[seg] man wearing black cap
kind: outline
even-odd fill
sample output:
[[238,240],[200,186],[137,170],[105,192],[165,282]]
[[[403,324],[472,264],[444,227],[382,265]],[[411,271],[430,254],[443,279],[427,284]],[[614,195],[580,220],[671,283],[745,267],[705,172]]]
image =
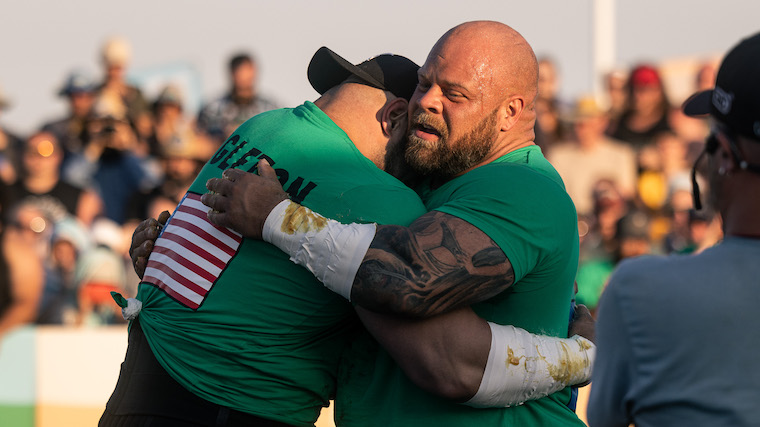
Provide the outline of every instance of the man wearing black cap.
[[[760,417],[760,372],[757,368],[757,355],[760,351],[760,311],[757,306],[760,296],[760,189],[760,37],[759,33],[735,45],[722,61],[714,89],[695,94],[683,105],[683,112],[693,116],[709,114],[712,128],[705,147],[709,203],[722,217],[725,238],[721,243],[694,256],[644,257],[622,263],[614,273],[602,298],[598,315],[598,356],[594,370],[588,415],[591,426],[652,426],[675,425],[756,426]],[[700,205],[699,189],[695,186],[695,207]]]
[[[129,348],[120,379],[101,422],[102,426],[124,421],[135,422],[137,414],[150,414],[151,421],[181,420],[206,425],[311,425],[335,390],[335,379],[340,357],[354,331],[353,308],[346,301],[319,285],[310,273],[292,264],[284,254],[269,244],[242,238],[240,234],[210,224],[200,198],[208,179],[218,177],[228,168],[255,172],[259,160],[265,158],[292,199],[346,221],[408,224],[426,211],[415,193],[380,168],[393,169],[389,153],[405,134],[407,101],[416,87],[418,66],[404,57],[384,54],[355,66],[324,47],[316,53],[309,67],[309,81],[322,95],[316,102],[260,114],[238,128],[205,166],[157,240],[135,300],[118,299],[131,317],[140,312],[131,327]],[[546,394],[549,387],[563,387],[569,381],[584,381],[583,375],[556,382],[547,370],[544,376],[550,385],[538,391]],[[487,349],[476,357],[487,358]],[[141,397],[141,390],[153,391]],[[475,367],[482,374],[482,364]]]
[[63,86],[58,93],[59,96],[64,97],[68,100],[69,111],[66,117],[47,123],[42,127],[42,131],[51,132],[57,138],[64,150],[64,159],[68,159],[72,153],[81,153],[84,148],[88,121],[92,119],[92,112],[96,96],[97,86],[96,81],[83,71],[74,70],[67,78]]

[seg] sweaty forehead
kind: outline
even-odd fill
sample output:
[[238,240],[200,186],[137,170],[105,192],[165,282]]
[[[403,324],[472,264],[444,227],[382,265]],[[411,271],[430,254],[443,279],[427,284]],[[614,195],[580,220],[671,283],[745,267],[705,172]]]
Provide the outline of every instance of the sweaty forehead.
[[483,49],[476,48],[465,43],[447,43],[437,46],[430,54],[420,72],[423,76],[436,79],[440,83],[446,83],[463,87],[475,92],[485,92],[491,89],[494,84],[496,73],[491,56]]

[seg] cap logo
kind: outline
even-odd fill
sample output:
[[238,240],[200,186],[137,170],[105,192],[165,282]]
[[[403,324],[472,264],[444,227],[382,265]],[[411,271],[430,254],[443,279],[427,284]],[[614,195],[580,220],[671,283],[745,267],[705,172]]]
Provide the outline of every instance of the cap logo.
[[722,113],[722,114],[726,115],[730,112],[733,100],[733,94],[727,93],[719,87],[716,86],[714,90],[712,98],[712,102],[716,109]]

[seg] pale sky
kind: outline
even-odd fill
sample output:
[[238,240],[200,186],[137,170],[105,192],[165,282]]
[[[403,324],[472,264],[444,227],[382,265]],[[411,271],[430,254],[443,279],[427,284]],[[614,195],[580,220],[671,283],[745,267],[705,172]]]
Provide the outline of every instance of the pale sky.
[[[291,107],[317,96],[306,80],[306,67],[313,53],[325,44],[354,63],[387,51],[404,55],[421,64],[435,41],[448,29],[464,21],[486,19],[502,21],[521,32],[540,56],[549,55],[559,63],[562,81],[562,95],[569,99],[593,88],[591,0],[491,0],[392,0],[371,3],[355,0],[136,0],[118,2],[106,0],[33,0],[19,1],[1,0],[0,13],[0,89],[14,104],[0,116],[0,124],[23,134],[45,122],[65,113],[65,105],[56,95],[69,71],[80,67],[99,77],[98,51],[104,40],[111,35],[123,35],[133,44],[131,71],[139,76],[158,70],[179,73],[198,88],[198,99],[216,97],[226,89],[226,63],[231,53],[242,50],[254,53],[261,64],[260,91]],[[707,57],[723,53],[744,36],[760,31],[760,0],[616,0],[616,55],[618,64],[626,66],[639,61],[655,61],[676,57]],[[153,98],[158,88],[148,87],[145,94]]]

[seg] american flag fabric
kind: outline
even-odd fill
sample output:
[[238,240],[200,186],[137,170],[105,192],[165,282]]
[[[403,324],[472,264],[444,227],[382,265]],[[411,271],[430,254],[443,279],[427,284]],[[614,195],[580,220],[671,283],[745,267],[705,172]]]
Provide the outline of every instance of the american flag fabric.
[[143,281],[158,287],[174,299],[185,306],[195,310],[199,307],[221,273],[237,251],[243,239],[240,234],[229,229],[211,224],[207,218],[208,207],[201,203],[200,194],[188,193],[180,203],[156,243],[148,262]]

